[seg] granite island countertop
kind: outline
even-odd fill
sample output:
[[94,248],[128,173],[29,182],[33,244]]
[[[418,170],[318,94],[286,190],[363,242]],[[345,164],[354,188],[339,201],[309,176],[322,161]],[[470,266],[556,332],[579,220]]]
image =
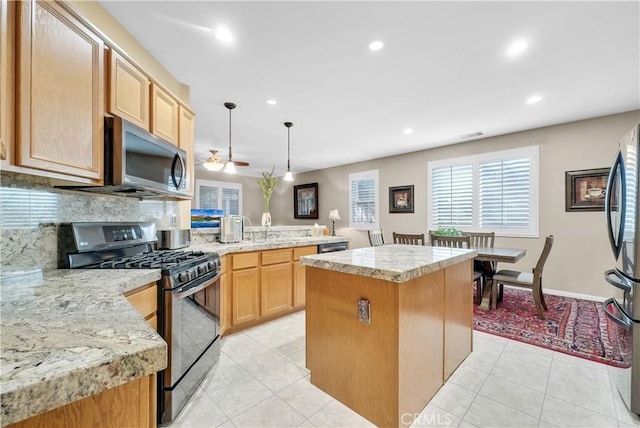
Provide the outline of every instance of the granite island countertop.
[[0,383],[1,427],[13,423],[162,370],[168,365],[166,344],[122,294],[160,279],[160,270],[136,270],[51,270],[24,272],[20,275],[3,271],[0,280],[1,341],[0,346]]
[[198,250],[208,252],[216,252],[220,256],[230,253],[248,252],[284,248],[308,246],[330,243],[349,242],[351,238],[339,236],[323,236],[319,237],[291,237],[275,238],[264,240],[259,240],[251,241],[247,240],[235,243],[200,243],[191,245],[186,249],[191,250]]
[[352,250],[305,256],[300,259],[302,265],[401,283],[473,258],[478,254],[475,250],[442,247],[389,244],[380,246],[360,248]]

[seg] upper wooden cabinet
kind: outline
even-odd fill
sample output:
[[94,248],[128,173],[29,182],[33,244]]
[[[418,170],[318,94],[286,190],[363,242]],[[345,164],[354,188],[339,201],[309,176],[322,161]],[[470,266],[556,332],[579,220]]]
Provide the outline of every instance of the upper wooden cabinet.
[[45,1],[17,1],[18,40],[17,77],[17,136],[15,164],[19,166],[54,172],[87,179],[93,184],[101,184],[103,179],[104,81],[104,41],[58,3]]
[[113,49],[108,49],[109,66],[108,109],[110,113],[128,120],[146,130],[149,130],[150,122],[150,81],[145,74],[141,72],[138,68]]
[[151,84],[151,132],[158,137],[163,139],[177,146],[179,145],[179,105],[176,99],[164,90],[155,84]]
[[194,188],[194,138],[194,114],[184,106],[180,105],[179,108],[179,147],[186,151],[187,157],[187,193],[193,196]]
[[15,9],[16,2],[5,0],[0,0],[0,159],[4,160],[8,158],[8,150],[13,143],[14,117],[14,108],[13,104],[14,98],[14,53],[15,39],[14,35]]

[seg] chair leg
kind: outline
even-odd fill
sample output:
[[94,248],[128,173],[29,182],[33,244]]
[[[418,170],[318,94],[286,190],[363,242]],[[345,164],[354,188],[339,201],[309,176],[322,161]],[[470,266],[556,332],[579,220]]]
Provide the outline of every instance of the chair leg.
[[540,296],[540,300],[542,305],[544,309],[544,310],[548,310],[548,308],[545,301],[543,292],[542,289],[541,282],[540,280],[539,292]]
[[541,302],[541,293],[539,288],[538,287],[534,287],[532,291],[534,303],[535,303],[538,317],[544,321],[545,317]]

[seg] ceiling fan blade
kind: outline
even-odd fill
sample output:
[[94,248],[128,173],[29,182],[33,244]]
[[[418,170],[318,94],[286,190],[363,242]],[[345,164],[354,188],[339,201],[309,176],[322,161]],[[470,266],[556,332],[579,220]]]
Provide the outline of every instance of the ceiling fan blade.
[[249,166],[249,164],[248,162],[240,161],[233,160],[233,162],[235,166],[244,167]]

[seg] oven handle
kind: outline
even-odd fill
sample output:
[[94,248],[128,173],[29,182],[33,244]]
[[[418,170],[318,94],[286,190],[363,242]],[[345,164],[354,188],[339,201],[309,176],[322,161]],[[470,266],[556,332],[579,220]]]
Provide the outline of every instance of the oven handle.
[[172,294],[172,298],[177,300],[185,298],[190,296],[208,287],[212,283],[217,281],[221,277],[221,273],[219,271],[216,275],[201,282],[199,281],[186,285],[182,288],[181,288],[179,292],[175,292]]
[[[632,321],[626,314],[623,310],[620,305],[615,298],[612,297],[607,299],[602,303],[606,316],[627,330],[630,330],[632,326]],[[609,309],[611,305],[614,307],[621,316],[622,317],[618,317],[612,313]]]

